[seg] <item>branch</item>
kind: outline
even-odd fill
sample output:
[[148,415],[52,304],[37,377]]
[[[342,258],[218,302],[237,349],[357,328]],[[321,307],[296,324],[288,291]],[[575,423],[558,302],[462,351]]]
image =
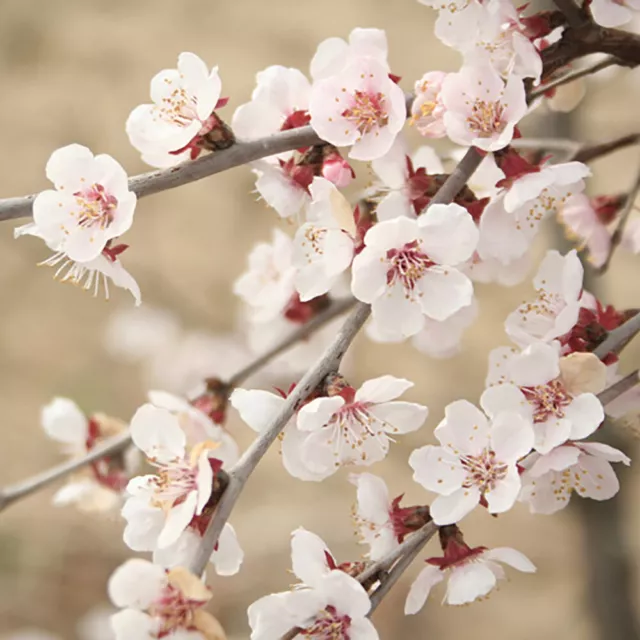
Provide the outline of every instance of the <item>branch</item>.
[[447,204],[453,201],[453,200],[464,186],[483,160],[484,156],[474,147],[470,147],[458,164],[431,200],[429,206],[436,204]]
[[640,143],[640,133],[631,133],[604,143],[600,143],[592,145],[582,145],[569,160],[586,163],[599,158],[608,154],[627,147]]
[[602,360],[609,352],[619,353],[624,346],[640,331],[640,313],[637,313],[624,323],[609,333],[607,338],[592,352]]
[[[80,458],[72,459],[21,482],[6,487],[0,490],[0,512],[14,502],[39,490],[102,458],[122,452],[131,444],[131,437],[128,431],[106,441]],[[226,385],[230,390],[267,364],[274,358],[292,346],[315,332],[334,318],[351,308],[355,303],[354,298],[344,298],[332,302],[330,306],[317,316],[301,327],[283,339],[268,351],[232,376]]]
[[[140,198],[178,187],[253,161],[290,150],[323,143],[310,126],[283,131],[261,139],[245,142],[238,142],[228,149],[215,152],[190,162],[166,169],[158,170],[134,176],[129,179],[129,188]],[[0,221],[30,216],[33,202],[38,193],[26,196],[0,200]]]
[[635,370],[635,371],[605,389],[597,396],[604,407],[635,386],[640,382],[640,370]]
[[625,227],[634,208],[635,202],[640,192],[640,165],[637,170],[636,180],[629,192],[623,209],[619,216],[619,221],[611,238],[611,242],[608,255],[603,265],[596,272],[601,275],[606,272],[609,266],[614,253],[616,249],[620,244],[622,240]]
[[288,397],[278,414],[273,418],[268,426],[252,443],[229,473],[229,484],[220,501],[200,543],[199,548],[189,564],[190,571],[198,576],[202,574],[209,560],[220,533],[249,477],[266,452],[304,401],[329,373],[337,370],[342,358],[361,327],[370,315],[370,306],[359,302],[339,331],[335,339],[318,361],[311,367]]
[[566,18],[567,22],[571,27],[578,28],[582,26],[586,23],[590,22],[589,18],[583,13],[573,0],[553,0],[555,5]]

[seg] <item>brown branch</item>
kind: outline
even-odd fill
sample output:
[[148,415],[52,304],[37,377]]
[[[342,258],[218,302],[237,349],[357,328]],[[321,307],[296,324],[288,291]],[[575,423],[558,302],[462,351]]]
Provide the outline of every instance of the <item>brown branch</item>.
[[640,133],[632,133],[612,140],[607,142],[589,145],[585,145],[579,148],[569,160],[586,163],[598,159],[611,153],[625,148],[640,143]]
[[640,330],[640,313],[637,313],[624,323],[609,333],[605,340],[593,350],[593,353],[601,359],[605,358],[610,352],[619,353],[627,344]]
[[639,375],[640,371],[636,369],[635,371],[621,379],[598,394],[598,398],[605,407],[616,399],[621,395],[637,385],[640,381]]

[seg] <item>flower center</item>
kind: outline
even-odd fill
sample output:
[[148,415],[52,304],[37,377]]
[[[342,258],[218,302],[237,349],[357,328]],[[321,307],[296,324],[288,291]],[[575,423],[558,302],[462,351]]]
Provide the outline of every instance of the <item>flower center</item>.
[[386,258],[389,264],[387,272],[387,285],[391,286],[399,281],[403,286],[407,293],[413,292],[416,284],[423,276],[427,270],[435,264],[428,256],[419,250],[419,241],[417,240],[406,244],[400,249],[391,249],[387,251]]
[[386,96],[381,93],[370,93],[356,90],[352,97],[352,105],[342,113],[342,117],[354,124],[358,131],[363,135],[388,124],[388,115],[385,106]]
[[192,600],[185,597],[179,590],[169,584],[164,590],[160,598],[153,603],[149,608],[148,612],[152,617],[161,619],[160,626],[155,637],[160,638],[164,638],[179,629],[195,629],[194,619],[196,610],[202,607],[204,603],[200,601]]
[[489,448],[485,448],[479,455],[474,456],[470,455],[461,457],[461,461],[468,474],[463,486],[467,487],[477,486],[483,494],[484,493],[494,489],[497,483],[507,475],[508,466],[498,461],[495,452]]
[[322,611],[318,615],[312,625],[307,627],[300,632],[300,635],[316,640],[350,640],[349,629],[351,625],[351,618],[346,615],[339,615],[335,607],[329,605]]
[[521,390],[529,403],[533,407],[535,423],[541,423],[546,421],[551,418],[561,419],[565,417],[564,408],[572,402],[573,398],[567,391],[562,383],[557,378],[544,385],[540,385],[532,387],[521,387]]
[[185,500],[188,494],[198,488],[197,481],[197,477],[198,471],[197,466],[191,466],[186,459],[176,459],[166,463],[150,460],[150,464],[156,467],[158,470],[157,474],[153,481],[155,488],[155,500],[160,506],[167,505],[170,507]]
[[519,313],[525,322],[529,314],[551,318],[556,318],[566,305],[563,297],[558,294],[550,293],[541,289],[537,290],[538,298],[533,302],[525,304]]
[[199,120],[196,109],[197,105],[197,99],[189,94],[183,87],[178,87],[173,90],[169,96],[163,97],[160,104],[154,107],[154,119],[183,127],[188,126],[194,120]]
[[467,122],[468,128],[482,138],[487,138],[497,133],[501,133],[506,128],[506,123],[503,119],[505,108],[500,101],[487,102],[478,98],[472,106],[471,115],[467,117]]
[[94,184],[86,190],[73,193],[80,208],[78,216],[78,225],[85,227],[98,227],[103,230],[109,226],[113,220],[114,216],[114,212],[118,205],[118,201],[114,196],[107,193],[103,185],[99,184]]

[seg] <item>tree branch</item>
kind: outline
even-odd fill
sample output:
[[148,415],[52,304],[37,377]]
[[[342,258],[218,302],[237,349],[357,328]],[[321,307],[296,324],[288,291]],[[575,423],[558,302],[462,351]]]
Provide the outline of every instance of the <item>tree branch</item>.
[[581,145],[569,160],[587,163],[621,149],[640,143],[640,133],[632,133],[612,140],[607,142],[590,145]]
[[[131,444],[131,437],[128,431],[106,441],[80,458],[68,460],[30,478],[0,490],[0,512],[14,502],[39,490],[102,458],[121,453]],[[357,302],[352,298],[344,298],[332,302],[330,306],[317,316],[286,337],[265,353],[258,357],[248,365],[229,378],[227,386],[232,389],[286,350],[312,334],[333,319],[351,308]]]
[[624,346],[640,331],[640,313],[637,313],[624,323],[609,333],[605,340],[592,352],[601,359],[605,357],[609,352],[619,353]]
[[583,12],[575,3],[573,0],[553,0],[558,9],[566,18],[567,22],[571,27],[578,28],[589,22],[589,18]]
[[639,376],[640,370],[636,370],[605,389],[597,396],[604,407],[615,400],[621,395],[635,386],[640,382]]

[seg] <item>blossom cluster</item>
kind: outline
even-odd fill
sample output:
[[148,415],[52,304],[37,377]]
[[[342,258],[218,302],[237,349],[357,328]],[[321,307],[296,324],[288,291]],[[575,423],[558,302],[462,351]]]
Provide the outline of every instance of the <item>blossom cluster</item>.
[[[123,542],[132,551],[151,554],[151,560],[132,558],[114,571],[107,590],[118,611],[110,620],[116,639],[219,640],[225,631],[204,608],[214,593],[192,570],[231,474],[246,462],[227,424],[229,407],[262,438],[285,411],[292,388],[267,390],[233,383],[229,363],[262,353],[345,298],[370,306],[367,338],[384,344],[410,340],[418,351],[438,359],[458,353],[463,335],[479,315],[478,293],[483,283],[512,286],[528,277],[539,234],[547,220],[560,220],[597,267],[608,263],[614,241],[640,252],[638,227],[631,223],[622,239],[614,239],[610,227],[626,205],[626,195],[586,196],[583,190],[591,169],[577,161],[555,163],[517,151],[520,122],[542,102],[529,103],[530,86],[544,86],[544,52],[555,29],[548,13],[529,15],[508,0],[421,2],[438,10],[435,36],[462,55],[459,71],[427,70],[407,98],[389,64],[386,33],[378,29],[355,28],[346,40],[332,37],[318,45],[307,75],[297,69],[273,65],[259,72],[250,101],[237,107],[228,126],[217,112],[226,106],[220,75],[193,53],[180,53],[176,69],[164,69],[151,79],[149,103],[134,108],[125,124],[128,138],[147,164],[161,169],[196,160],[203,153],[220,153],[240,141],[254,141],[305,127],[320,142],[253,161],[256,192],[287,223],[250,251],[247,269],[234,282],[246,341],[207,362],[211,340],[184,336],[172,317],[135,315],[110,327],[110,350],[172,372],[166,385],[181,395],[154,389],[127,424],[102,414],[85,415],[71,399],[56,398],[42,410],[42,427],[71,457],[84,457],[112,436],[126,436],[121,449],[86,466],[55,494],[55,504],[75,504],[83,510],[119,509],[124,520]],[[292,566],[299,583],[294,588],[262,597],[247,609],[252,640],[276,640],[294,629],[309,639],[375,640],[379,635],[370,619],[382,573],[362,576],[428,524],[437,529],[442,554],[429,557],[407,594],[404,613],[417,614],[435,585],[447,579],[445,603],[461,606],[488,594],[505,575],[502,564],[524,573],[536,571],[532,561],[515,549],[467,545],[460,522],[475,509],[503,515],[521,501],[535,514],[551,514],[566,506],[573,495],[602,501],[615,496],[620,486],[612,463],[631,463],[625,453],[598,441],[607,411],[600,393],[619,378],[617,351],[598,357],[593,350],[633,313],[609,308],[583,289],[583,267],[577,252],[549,250],[533,278],[534,295],[505,318],[505,331],[512,344],[491,351],[485,388],[475,404],[464,398],[449,403],[433,433],[438,443],[419,446],[407,458],[415,481],[431,496],[429,504],[402,506],[403,495],[391,497],[383,479],[362,469],[383,461],[398,438],[423,428],[430,414],[426,405],[404,396],[419,393],[412,381],[387,374],[356,382],[344,370],[330,372],[296,407],[279,436],[283,468],[298,481],[319,482],[348,468],[356,497],[353,519],[367,552],[365,558],[339,563],[319,536],[299,527],[291,536]],[[138,197],[123,168],[112,158],[73,143],[52,153],[45,172],[55,188],[41,192],[33,201],[33,221],[14,233],[40,237],[54,254],[43,262],[56,268],[56,276],[96,292],[111,281],[141,301],[139,286],[119,261],[127,247],[119,238],[131,227]],[[234,529],[226,520],[213,549],[204,549],[213,571],[224,577],[240,572],[244,555]],[[297,344],[288,356],[286,375],[294,378],[321,354],[337,329],[331,322]],[[452,161],[465,155],[479,159],[476,174],[445,203],[436,197],[452,173]],[[593,0],[589,8],[599,25],[614,26],[626,22],[632,3]],[[456,146],[446,157],[425,144],[412,152],[402,130],[407,124],[427,139],[446,138]],[[344,192],[362,172],[371,170],[374,179],[351,201]],[[617,413],[637,404],[637,392],[617,405]],[[148,466],[146,475],[135,475],[140,460]],[[192,381],[205,385],[194,394]]]

